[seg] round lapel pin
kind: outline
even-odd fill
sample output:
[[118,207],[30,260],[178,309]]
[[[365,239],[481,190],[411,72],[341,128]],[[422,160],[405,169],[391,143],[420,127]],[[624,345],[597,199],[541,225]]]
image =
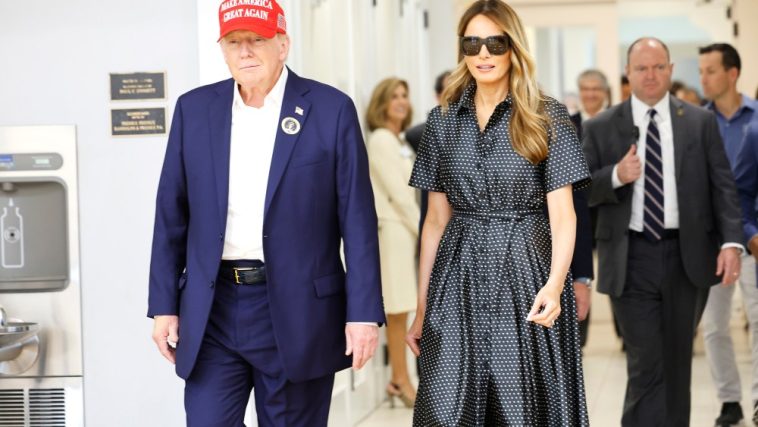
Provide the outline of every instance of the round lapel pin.
[[300,130],[301,126],[299,121],[292,117],[287,117],[282,120],[281,127],[283,131],[287,134],[292,135],[297,134]]

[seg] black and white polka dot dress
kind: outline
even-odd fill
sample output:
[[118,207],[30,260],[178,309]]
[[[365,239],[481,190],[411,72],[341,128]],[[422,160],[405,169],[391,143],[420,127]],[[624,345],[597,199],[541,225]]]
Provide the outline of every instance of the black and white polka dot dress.
[[410,182],[412,186],[445,194],[454,211],[441,240],[431,276],[421,342],[421,375],[414,415],[413,426],[584,426],[588,423],[574,295],[569,274],[561,300],[562,313],[551,330],[525,320],[537,293],[549,278],[551,259],[551,238],[549,222],[545,214],[546,193],[572,183],[575,189],[586,187],[590,177],[575,131],[564,106],[551,98],[545,105],[552,122],[548,158],[535,166],[513,150],[508,133],[512,101],[510,97],[497,106],[483,133],[479,131],[473,100],[476,87],[473,83],[445,113],[438,107],[430,113]]

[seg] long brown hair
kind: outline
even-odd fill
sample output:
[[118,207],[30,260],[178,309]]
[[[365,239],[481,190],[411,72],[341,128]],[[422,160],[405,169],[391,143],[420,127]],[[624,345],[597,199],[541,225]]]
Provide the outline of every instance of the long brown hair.
[[[366,113],[366,122],[370,131],[386,126],[387,118],[387,110],[393,96],[395,90],[400,86],[404,87],[409,96],[409,89],[406,81],[395,77],[391,77],[383,80],[376,86],[372,94]],[[409,103],[408,114],[401,125],[401,131],[406,129],[410,126],[412,119],[412,109]]]
[[[513,110],[510,128],[510,136],[514,150],[535,165],[545,159],[548,153],[548,128],[550,121],[543,108],[545,98],[539,89],[536,79],[535,62],[528,50],[527,39],[520,19],[512,8],[500,0],[478,0],[465,11],[458,25],[458,36],[463,37],[469,23],[475,16],[484,15],[500,27],[510,39],[510,53],[509,88],[513,101]],[[449,84],[441,96],[443,109],[447,109],[450,103],[459,101],[465,89],[474,80],[459,50],[459,63],[449,78]]]

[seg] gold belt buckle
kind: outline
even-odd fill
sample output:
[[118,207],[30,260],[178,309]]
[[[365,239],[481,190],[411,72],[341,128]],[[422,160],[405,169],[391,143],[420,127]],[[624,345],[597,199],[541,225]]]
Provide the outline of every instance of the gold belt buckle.
[[254,269],[252,268],[235,268],[237,267],[233,268],[234,271],[235,283],[239,285],[239,284],[243,284],[240,281],[239,273],[237,272],[242,271],[250,271]]

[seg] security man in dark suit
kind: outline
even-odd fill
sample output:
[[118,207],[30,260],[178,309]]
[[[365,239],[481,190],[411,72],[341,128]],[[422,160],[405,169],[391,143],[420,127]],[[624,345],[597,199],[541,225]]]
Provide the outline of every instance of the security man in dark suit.
[[589,206],[598,206],[597,245],[599,257],[598,291],[609,295],[621,328],[627,352],[628,381],[621,425],[626,426],[689,426],[692,347],[695,328],[704,307],[709,287],[720,282],[731,285],[739,277],[742,233],[738,200],[734,181],[715,118],[711,112],[683,103],[668,94],[673,66],[666,45],[655,38],[643,38],[633,42],[628,51],[626,71],[633,93],[632,98],[603,112],[599,116],[584,123],[583,142],[586,158],[593,175]]

